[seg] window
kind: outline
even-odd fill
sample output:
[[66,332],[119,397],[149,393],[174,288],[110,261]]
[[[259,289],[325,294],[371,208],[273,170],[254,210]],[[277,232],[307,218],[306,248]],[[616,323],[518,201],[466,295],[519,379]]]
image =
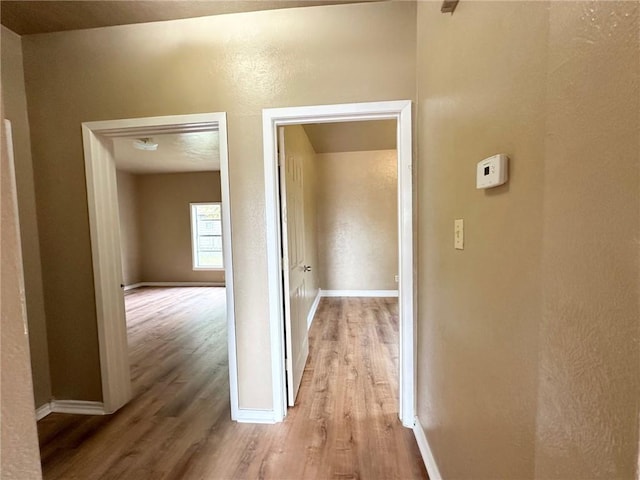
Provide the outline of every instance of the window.
[[202,270],[223,269],[222,236],[221,203],[191,203],[191,216],[193,259],[193,270]]

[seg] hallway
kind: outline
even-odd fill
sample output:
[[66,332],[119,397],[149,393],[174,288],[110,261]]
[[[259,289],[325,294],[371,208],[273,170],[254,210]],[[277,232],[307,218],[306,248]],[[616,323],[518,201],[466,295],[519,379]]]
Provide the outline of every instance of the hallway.
[[126,300],[134,399],[116,414],[102,417],[53,414],[38,422],[44,479],[196,479],[259,478],[290,479],[361,478],[366,479],[427,478],[412,431],[402,427],[397,416],[397,299],[324,298],[321,302],[310,332],[310,354],[299,395],[299,404],[290,410],[285,422],[275,425],[238,424],[230,420],[224,288],[143,288],[127,293]]

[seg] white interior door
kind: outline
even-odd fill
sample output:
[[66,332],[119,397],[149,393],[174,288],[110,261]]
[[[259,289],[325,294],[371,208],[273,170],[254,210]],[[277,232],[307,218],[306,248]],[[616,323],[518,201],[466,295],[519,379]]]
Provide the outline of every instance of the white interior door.
[[284,127],[279,127],[280,190],[281,202],[282,246],[284,289],[287,388],[288,405],[293,407],[301,381],[309,351],[306,315],[304,309],[305,293],[305,273],[310,267],[304,265],[305,253],[303,177],[303,164],[301,159],[291,153],[287,153],[287,141]]

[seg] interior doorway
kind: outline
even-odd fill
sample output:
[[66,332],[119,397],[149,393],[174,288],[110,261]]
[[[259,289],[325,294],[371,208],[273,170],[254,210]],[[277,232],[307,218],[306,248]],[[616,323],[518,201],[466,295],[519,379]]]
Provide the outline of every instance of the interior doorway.
[[[400,332],[399,353],[399,416],[404,426],[413,427],[415,414],[414,376],[415,368],[413,291],[413,208],[411,126],[411,101],[396,101],[355,104],[269,109],[263,110],[263,132],[265,168],[265,178],[270,317],[274,414],[274,422],[282,420],[299,384],[295,365],[285,365],[300,356],[288,345],[293,336],[291,329],[292,298],[283,271],[289,271],[282,253],[292,246],[289,238],[284,238],[283,225],[292,223],[281,211],[281,199],[287,199],[280,190],[280,182],[278,145],[279,127],[297,125],[374,120],[393,120],[397,121],[396,140],[397,150],[398,264],[399,328]],[[304,353],[304,349],[297,349],[298,353]]]
[[[295,406],[304,371],[314,369],[314,352],[325,338],[312,334],[311,327],[317,311],[321,322],[334,325],[326,333],[338,344],[346,344],[354,331],[361,331],[363,341],[369,336],[372,345],[378,342],[389,345],[393,353],[386,363],[390,371],[378,370],[392,388],[385,396],[395,399],[393,408],[398,411],[397,318],[398,244],[397,177],[397,120],[367,120],[361,121],[279,126],[278,138],[281,220],[282,231],[286,369],[288,406]],[[390,314],[372,321],[382,309]],[[365,323],[371,322],[372,329],[365,328],[358,318]],[[334,300],[320,300],[324,297],[338,297]],[[358,296],[360,301],[346,300]],[[373,296],[387,300],[370,300]],[[354,355],[347,349],[345,355]]]
[[112,413],[129,401],[132,395],[130,368],[128,360],[127,329],[125,317],[121,255],[120,221],[118,207],[117,171],[116,167],[114,139],[124,139],[128,142],[138,142],[154,144],[153,138],[164,136],[182,137],[197,134],[215,133],[219,140],[220,198],[222,256],[224,260],[224,281],[226,285],[226,314],[231,413],[232,418],[236,418],[238,406],[232,259],[226,118],[226,113],[199,114],[115,120],[83,123],[82,127],[83,133],[89,214],[94,273],[104,408],[105,413]]
[[[228,405],[228,353],[225,316],[225,265],[222,249],[222,230],[219,132],[212,130],[183,133],[165,133],[147,137],[120,136],[111,138],[116,170],[123,287],[133,400],[140,402],[140,396],[177,399],[191,396],[196,384],[207,382],[207,387],[219,393],[210,398],[212,403]],[[168,405],[162,411],[172,410]]]

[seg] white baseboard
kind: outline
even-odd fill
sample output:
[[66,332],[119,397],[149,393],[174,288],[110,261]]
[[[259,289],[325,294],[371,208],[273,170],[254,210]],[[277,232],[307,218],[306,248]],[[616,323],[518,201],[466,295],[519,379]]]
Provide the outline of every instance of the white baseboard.
[[307,323],[308,331],[310,328],[312,323],[319,304],[321,297],[321,290],[319,289],[317,294],[311,307],[308,313],[307,319]]
[[320,290],[322,297],[398,297],[398,290]]
[[416,440],[424,463],[430,480],[442,480],[442,478],[431,449],[429,445],[423,429],[417,416],[413,429]]
[[48,402],[43,405],[37,408],[36,411],[36,420],[38,421],[45,417],[51,413],[52,413],[51,406],[49,402]]
[[200,286],[215,287],[224,287],[226,283],[222,282],[141,282],[137,283],[124,286],[124,291],[126,291],[142,287],[196,287]]
[[274,412],[270,410],[238,409],[237,414],[235,420],[240,423],[270,424],[277,423],[274,417]]
[[51,403],[51,411],[55,413],[63,413],[89,415],[105,415],[104,404],[101,402],[68,400],[53,400]]
[[68,400],[52,400],[52,401],[41,406],[36,411],[36,419],[40,420],[51,413],[61,413],[87,415],[105,415],[104,405],[100,402]]

